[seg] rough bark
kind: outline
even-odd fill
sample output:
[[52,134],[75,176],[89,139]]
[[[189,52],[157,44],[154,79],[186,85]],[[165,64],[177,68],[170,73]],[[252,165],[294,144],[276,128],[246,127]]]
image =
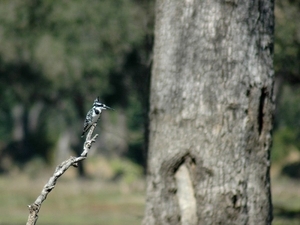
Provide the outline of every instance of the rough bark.
[[271,224],[272,214],[269,173],[273,102],[273,0],[221,0],[217,1],[201,0],[156,0],[156,18],[154,56],[154,62],[152,70],[150,106],[150,126],[146,210],[143,223],[148,225],[157,224],[256,224]]

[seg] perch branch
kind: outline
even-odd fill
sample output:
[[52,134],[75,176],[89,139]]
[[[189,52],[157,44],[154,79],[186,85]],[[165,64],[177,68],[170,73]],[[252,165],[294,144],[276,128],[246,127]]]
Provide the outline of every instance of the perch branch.
[[69,159],[63,162],[59,165],[56,167],[55,171],[46,184],[40,194],[35,201],[35,202],[30,205],[28,205],[29,209],[29,213],[28,220],[26,224],[27,225],[35,225],[38,219],[38,214],[40,209],[43,202],[47,197],[47,196],[54,188],[57,181],[60,176],[63,175],[66,170],[71,166],[77,167],[78,166],[78,162],[83,160],[87,158],[88,153],[92,145],[96,140],[98,136],[98,134],[96,134],[92,139],[92,135],[95,128],[97,124],[95,123],[90,129],[86,137],[86,139],[83,146],[83,151],[79,157],[74,157],[72,155]]

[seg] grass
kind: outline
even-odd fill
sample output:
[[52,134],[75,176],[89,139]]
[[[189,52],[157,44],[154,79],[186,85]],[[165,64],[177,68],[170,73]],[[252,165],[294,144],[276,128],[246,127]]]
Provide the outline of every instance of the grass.
[[[144,212],[144,191],[143,184],[135,185],[131,185],[118,182],[114,183],[103,183],[100,179],[88,180],[79,180],[73,177],[67,175],[59,180],[54,190],[48,196],[42,206],[37,224],[42,225],[75,225],[79,224],[92,225],[130,225],[134,225],[141,224]],[[19,174],[11,176],[0,176],[0,225],[17,225],[26,223],[28,215],[28,210],[27,205],[32,204],[39,194],[50,175],[33,179]],[[300,182],[279,176],[272,179],[272,194],[274,213],[273,225],[296,225],[300,224]]]
[[296,225],[300,224],[300,182],[298,181],[292,180],[285,177],[274,177],[272,181],[272,192],[273,210],[274,216],[273,225]]
[[[61,179],[43,204],[39,213],[38,225],[49,225],[53,224],[62,225],[74,225],[78,224],[95,225],[118,225],[116,224],[132,225],[141,224],[144,211],[144,200],[143,191],[130,191],[128,187],[124,184],[119,185],[115,183],[107,184],[103,184],[96,180],[67,180]],[[12,177],[2,177],[0,179],[0,225],[21,224],[25,224],[29,213],[27,205],[33,203],[47,181],[43,179],[32,180],[22,176]]]

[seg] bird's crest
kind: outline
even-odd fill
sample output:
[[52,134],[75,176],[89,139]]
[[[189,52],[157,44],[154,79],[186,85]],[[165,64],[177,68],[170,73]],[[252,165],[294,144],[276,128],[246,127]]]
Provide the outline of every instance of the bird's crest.
[[100,102],[99,96],[94,100],[94,104]]

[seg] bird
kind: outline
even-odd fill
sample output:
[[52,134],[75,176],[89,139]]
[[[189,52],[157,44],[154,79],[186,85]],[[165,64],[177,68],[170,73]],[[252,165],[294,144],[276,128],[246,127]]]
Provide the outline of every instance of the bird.
[[102,110],[107,110],[105,109],[113,110],[115,109],[111,109],[113,108],[107,106],[104,104],[100,102],[99,97],[97,97],[94,101],[93,106],[88,112],[85,119],[84,124],[83,131],[81,136],[82,138],[89,129],[90,129],[93,124],[97,122],[100,117]]

